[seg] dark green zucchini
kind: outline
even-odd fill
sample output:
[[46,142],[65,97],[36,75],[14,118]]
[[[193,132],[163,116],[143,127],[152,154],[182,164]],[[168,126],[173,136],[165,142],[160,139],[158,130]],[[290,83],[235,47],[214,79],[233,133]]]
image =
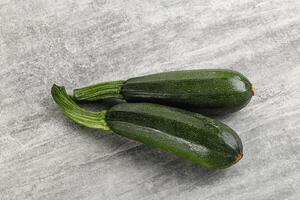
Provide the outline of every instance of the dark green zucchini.
[[88,127],[109,130],[126,137],[146,144],[154,146],[183,158],[193,161],[193,162],[210,169],[217,169],[229,167],[240,160],[243,154],[243,149],[241,141],[237,134],[228,126],[218,121],[196,113],[157,104],[147,103],[127,103],[115,105],[107,111],[97,112],[88,111],[79,107],[67,94],[64,88],[54,85],[52,88],[52,95],[54,99],[68,117],[78,123]]
[[211,115],[218,115],[225,114],[237,111],[247,105],[254,93],[254,87],[245,76],[235,71],[222,69],[203,69],[201,70],[178,71],[161,73],[134,78],[132,78],[126,81],[115,81],[97,84],[74,90],[73,99],[79,101],[92,101],[109,98],[119,98],[124,99],[128,102],[150,102],[182,108],[196,112]]

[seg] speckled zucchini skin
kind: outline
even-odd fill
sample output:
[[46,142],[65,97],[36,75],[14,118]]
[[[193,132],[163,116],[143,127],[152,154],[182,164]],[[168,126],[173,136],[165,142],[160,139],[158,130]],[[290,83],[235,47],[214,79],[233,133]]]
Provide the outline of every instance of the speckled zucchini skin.
[[178,71],[155,74],[130,79],[124,82],[120,92],[124,99],[128,102],[149,102],[162,104],[181,108],[210,115],[221,115],[237,111],[247,105],[253,95],[252,86],[248,79],[241,74],[235,71],[222,69],[203,69],[201,70]]
[[242,153],[243,149],[241,141],[237,134],[231,128],[220,122],[196,113],[161,105],[148,103],[126,103],[116,105],[106,112],[106,118],[107,123],[111,130],[118,134],[143,143],[154,146],[183,158],[188,159],[207,168],[214,169],[225,168],[232,165],[242,158]]

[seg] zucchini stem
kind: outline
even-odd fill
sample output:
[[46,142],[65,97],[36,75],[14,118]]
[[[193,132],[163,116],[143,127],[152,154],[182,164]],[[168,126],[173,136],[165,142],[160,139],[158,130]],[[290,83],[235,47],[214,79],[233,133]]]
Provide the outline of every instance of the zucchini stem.
[[252,84],[251,87],[251,89],[253,96],[256,94],[256,89],[255,85]]
[[51,93],[54,100],[62,110],[65,114],[67,117],[71,119],[77,123],[87,127],[92,128],[107,130],[111,130],[107,124],[105,119],[106,113],[106,111],[96,112],[89,111],[84,109],[77,105],[67,93],[64,87],[55,84],[52,86]]
[[119,80],[120,81],[116,81],[104,82],[96,84],[81,88],[74,89],[73,92],[73,99],[77,101],[93,101],[111,98],[116,98],[123,99],[122,95],[120,94],[122,86],[125,81]]
[[234,158],[236,164],[239,160],[241,160],[243,156],[243,155],[244,154],[241,153],[237,154]]

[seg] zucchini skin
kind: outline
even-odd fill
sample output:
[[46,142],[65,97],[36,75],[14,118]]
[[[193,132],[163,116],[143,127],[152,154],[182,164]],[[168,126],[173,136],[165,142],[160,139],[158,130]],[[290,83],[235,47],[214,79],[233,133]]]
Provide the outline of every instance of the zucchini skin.
[[228,167],[232,165],[242,158],[243,152],[243,148],[242,143],[238,135],[229,127],[218,121],[193,112],[156,104],[148,103],[125,103],[113,106],[106,114],[106,121],[111,130],[118,134],[126,137],[161,149],[173,153],[178,156],[187,159],[204,167],[211,169],[219,169]]
[[234,112],[239,110],[247,105],[251,99],[254,93],[252,85],[248,79],[238,72],[232,70],[220,69],[203,69],[199,70],[178,71],[161,73],[128,79],[123,85],[120,92],[124,99],[128,102],[146,102],[157,103],[170,106],[177,107],[209,115],[222,115]]

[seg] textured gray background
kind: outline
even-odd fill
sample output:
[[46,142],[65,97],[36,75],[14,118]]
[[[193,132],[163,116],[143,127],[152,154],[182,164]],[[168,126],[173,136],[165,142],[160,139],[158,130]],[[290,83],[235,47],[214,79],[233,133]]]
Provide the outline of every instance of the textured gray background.
[[[229,0],[225,1],[215,0],[125,0],[67,0],[63,1],[45,0],[0,0],[0,196],[0,200],[17,199],[174,199],[223,199],[238,200],[267,199],[300,200],[300,19],[300,0]],[[234,128],[240,135],[244,144],[244,158],[236,165],[229,169],[218,171],[209,171],[174,156],[107,132],[87,129],[79,126],[66,119],[50,97],[50,88],[53,83],[63,84],[69,89],[101,81],[124,79],[135,76],[171,70],[194,69],[201,68],[229,68],[241,71],[258,87],[257,94],[246,108],[235,114],[220,119]]]

